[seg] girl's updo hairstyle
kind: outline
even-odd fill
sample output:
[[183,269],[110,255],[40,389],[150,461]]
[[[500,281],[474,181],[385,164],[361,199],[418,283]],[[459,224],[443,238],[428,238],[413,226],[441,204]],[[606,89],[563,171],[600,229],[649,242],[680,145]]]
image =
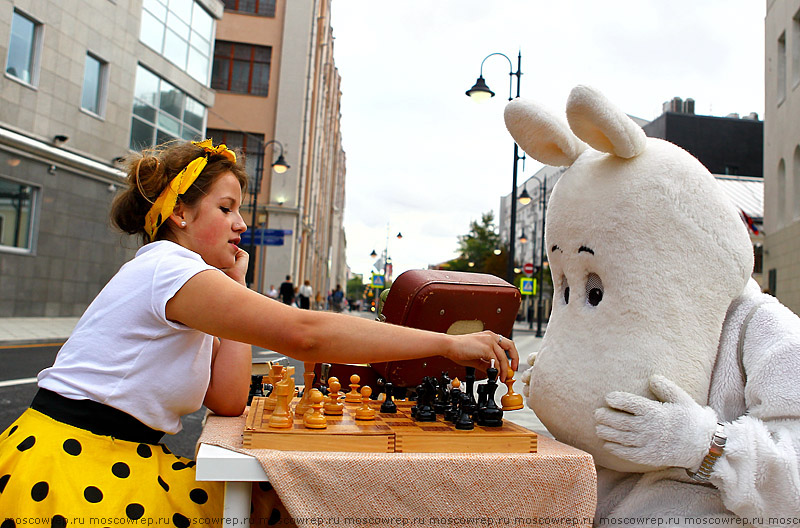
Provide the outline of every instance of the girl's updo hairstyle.
[[[127,174],[127,188],[117,195],[111,207],[111,221],[123,232],[140,237],[143,243],[149,243],[150,239],[145,230],[145,217],[155,201],[173,179],[191,162],[199,157],[209,155],[207,165],[186,192],[178,197],[178,202],[188,207],[192,207],[207,194],[218,177],[228,172],[234,173],[243,191],[247,186],[248,177],[245,168],[243,155],[236,150],[236,163],[221,155],[210,155],[203,149],[187,141],[172,141],[151,149],[129,155],[123,161]],[[170,222],[165,221],[157,231],[155,240],[166,239],[173,228]]]

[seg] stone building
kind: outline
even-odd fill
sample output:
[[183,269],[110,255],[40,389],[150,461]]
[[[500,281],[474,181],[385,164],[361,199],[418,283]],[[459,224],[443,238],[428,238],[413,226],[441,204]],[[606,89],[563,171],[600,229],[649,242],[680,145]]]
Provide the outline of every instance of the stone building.
[[[259,245],[244,244],[245,249],[251,250],[251,288],[261,292],[278,285],[290,274],[296,286],[308,279],[315,292],[325,293],[346,280],[345,241],[343,222],[345,182],[345,160],[340,131],[340,78],[333,59],[334,44],[330,19],[331,0],[225,0],[225,13],[217,29],[212,84],[217,93],[214,107],[209,113],[208,134],[218,140],[245,149],[252,180],[251,192],[244,205],[244,215],[253,232],[255,227],[264,234],[255,238]],[[288,166],[287,170],[279,172],[284,166],[273,166],[281,157]]]
[[765,22],[765,118],[764,141],[764,230],[766,235],[764,245],[764,265],[767,289],[796,313],[800,313],[800,0],[768,0]]
[[210,87],[212,53],[217,21],[223,16],[222,0],[0,0],[0,55],[6,63],[0,82],[0,316],[79,316],[105,283],[134,252],[136,241],[113,230],[108,220],[108,208],[123,179],[115,163],[132,148],[142,148],[170,138],[197,139],[204,135],[208,110],[214,103],[214,92]]

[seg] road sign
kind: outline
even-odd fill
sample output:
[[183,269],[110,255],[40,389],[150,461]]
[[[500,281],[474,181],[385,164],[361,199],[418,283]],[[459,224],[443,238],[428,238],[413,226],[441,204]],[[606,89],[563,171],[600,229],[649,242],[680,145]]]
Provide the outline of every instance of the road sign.
[[523,271],[528,275],[532,275],[534,270],[534,266],[533,263],[525,263],[523,267]]
[[259,229],[252,231],[245,231],[241,236],[240,246],[245,247],[249,246],[252,242],[255,245],[280,246],[284,245],[284,234],[291,234],[292,230]]
[[371,281],[371,285],[376,288],[384,288],[385,284],[385,279],[384,275],[380,274],[372,274]]
[[535,295],[537,290],[537,281],[535,278],[531,278],[523,277],[520,283],[520,291],[522,295]]

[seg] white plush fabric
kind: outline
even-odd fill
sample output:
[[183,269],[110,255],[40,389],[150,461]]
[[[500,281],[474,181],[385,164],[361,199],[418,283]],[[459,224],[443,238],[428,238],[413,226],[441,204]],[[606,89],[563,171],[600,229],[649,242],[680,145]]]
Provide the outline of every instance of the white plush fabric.
[[[800,321],[774,300],[760,309],[748,327],[747,388],[737,376],[736,341],[744,310],[760,292],[746,289],[753,266],[752,245],[740,216],[720,190],[714,177],[691,155],[668,142],[648,137],[623,113],[592,88],[578,86],[569,97],[567,115],[570,128],[537,105],[517,100],[506,106],[506,124],[513,137],[528,154],[545,163],[571,163],[554,188],[547,210],[546,245],[555,291],[553,309],[543,342],[530,370],[523,374],[527,402],[555,438],[590,452],[594,456],[600,481],[598,515],[625,516],[639,513],[665,515],[751,515],[799,493],[795,421],[800,414],[800,392],[790,388],[791,374],[779,390],[764,381],[776,377],[773,354],[780,350],[783,372],[800,373]],[[728,422],[729,446],[715,468],[713,486],[696,484],[687,477],[685,468],[695,470],[706,453],[718,420]],[[766,325],[773,329],[763,348],[759,333]],[[786,512],[797,506],[784,502]]]

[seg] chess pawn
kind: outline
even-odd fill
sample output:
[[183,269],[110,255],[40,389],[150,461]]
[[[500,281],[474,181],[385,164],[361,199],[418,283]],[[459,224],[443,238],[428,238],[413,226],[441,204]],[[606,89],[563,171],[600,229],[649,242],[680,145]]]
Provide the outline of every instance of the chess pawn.
[[389,382],[385,383],[385,398],[380,408],[380,413],[393,414],[397,412],[397,407],[393,399],[393,384]]
[[475,413],[477,409],[477,403],[474,397],[474,388],[476,376],[475,375],[475,367],[466,367],[466,375],[465,379],[466,383],[466,388],[463,392],[468,395],[468,401],[461,404],[462,408],[465,408],[471,415]]
[[250,389],[248,397],[248,405],[252,404],[252,399],[255,397],[264,397],[265,395],[263,389],[263,375],[251,375],[251,380]]
[[327,420],[322,411],[323,406],[322,401],[324,396],[318,389],[310,388],[305,391],[309,394],[310,406],[309,410],[305,414],[303,419],[304,427],[312,429],[323,429],[327,427]]
[[283,380],[276,385],[273,393],[276,393],[276,405],[267,425],[272,428],[291,428],[293,424],[293,420],[291,414],[289,404],[290,396],[292,389],[287,380]]
[[304,379],[304,390],[302,398],[298,402],[295,407],[295,414],[298,416],[304,416],[307,411],[311,408],[311,403],[310,396],[315,376],[313,368],[314,363],[305,363],[305,370],[303,375]]
[[455,428],[458,430],[470,430],[474,429],[474,422],[470,413],[467,409],[469,406],[469,397],[466,393],[462,393],[459,395],[460,401],[460,412],[455,422]]
[[373,390],[368,386],[361,387],[361,407],[355,410],[355,420],[374,420],[376,415],[375,410],[370,405],[370,397]]
[[269,396],[265,399],[264,408],[267,410],[274,410],[277,402],[277,391],[275,390],[277,385],[281,380],[283,376],[283,370],[284,366],[279,364],[271,364],[268,376],[273,389]]
[[359,384],[360,380],[360,376],[356,374],[352,374],[350,378],[350,382],[349,386],[352,390],[346,394],[345,398],[345,402],[350,403],[359,403],[362,401],[362,397],[359,391],[360,386]]
[[507,387],[507,392],[501,399],[502,410],[505,411],[517,410],[523,408],[523,399],[522,395],[514,392],[513,385],[515,383],[514,374],[509,368],[508,376],[505,382],[504,382]]
[[339,416],[343,414],[344,404],[339,401],[340,397],[339,391],[341,387],[339,380],[335,377],[328,378],[328,384],[329,392],[324,404],[324,411],[326,415],[330,415]]

